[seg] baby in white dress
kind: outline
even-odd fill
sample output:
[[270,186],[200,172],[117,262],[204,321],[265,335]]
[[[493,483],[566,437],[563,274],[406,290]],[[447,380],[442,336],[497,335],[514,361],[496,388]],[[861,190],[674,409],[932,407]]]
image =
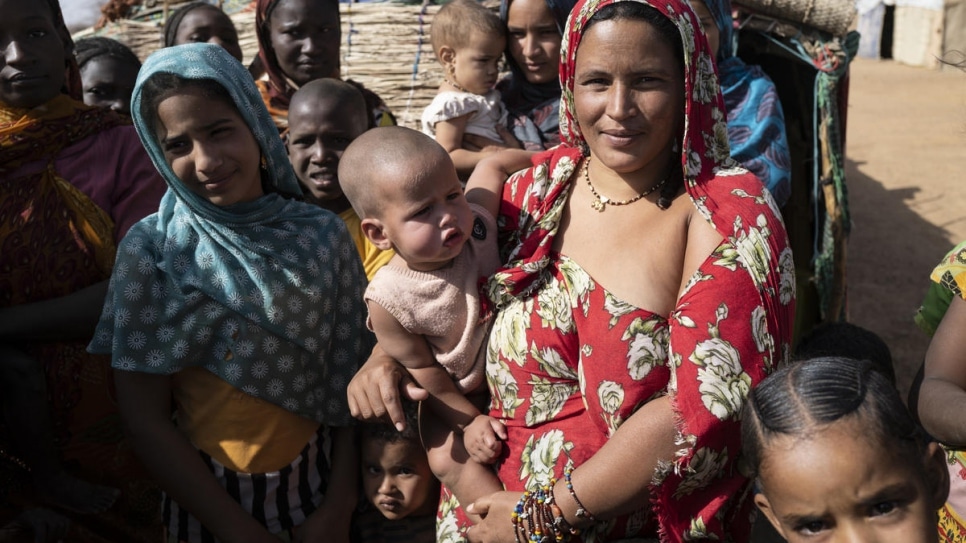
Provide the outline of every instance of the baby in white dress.
[[[507,113],[498,91],[494,89],[499,76],[499,65],[506,43],[506,29],[496,14],[473,0],[453,0],[442,7],[434,18],[431,29],[431,38],[433,49],[446,74],[433,101],[422,113],[422,131],[431,136],[448,152],[461,178],[465,180],[484,156],[505,147],[520,147],[507,128]],[[485,139],[485,145],[481,145],[478,137],[471,146],[466,144],[464,135],[473,135]]]

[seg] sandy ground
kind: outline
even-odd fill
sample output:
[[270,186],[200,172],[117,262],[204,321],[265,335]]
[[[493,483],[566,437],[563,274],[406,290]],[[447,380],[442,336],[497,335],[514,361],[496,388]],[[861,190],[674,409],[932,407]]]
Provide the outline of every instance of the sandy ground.
[[912,317],[928,285],[930,271],[952,246],[966,237],[966,73],[953,69],[939,71],[907,66],[890,61],[858,59],[852,64],[847,127],[847,179],[853,223],[848,256],[849,320],[879,334],[892,348],[900,388],[905,391],[919,366],[929,340],[913,323]]

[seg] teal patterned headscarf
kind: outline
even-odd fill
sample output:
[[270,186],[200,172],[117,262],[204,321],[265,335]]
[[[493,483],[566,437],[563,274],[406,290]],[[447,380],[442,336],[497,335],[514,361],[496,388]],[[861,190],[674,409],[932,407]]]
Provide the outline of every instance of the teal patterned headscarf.
[[[166,161],[160,143],[152,130],[153,120],[146,118],[143,109],[143,89],[145,82],[160,73],[172,74],[186,80],[213,80],[225,88],[258,143],[270,174],[266,191],[296,196],[302,195],[302,191],[289,162],[282,140],[278,137],[278,130],[264,106],[259,93],[249,72],[223,48],[209,43],[192,43],[159,50],[150,56],[139,72],[132,98],[131,112],[138,135],[157,169],[168,183],[169,189],[194,210],[213,220],[233,222],[238,220],[238,210],[219,208],[188,189],[177,178]],[[267,210],[258,215],[267,216]]]
[[[140,72],[134,93],[132,112],[138,135],[169,188],[157,212],[132,227],[120,246],[101,320],[89,349],[93,352],[110,353],[115,369],[155,374],[172,374],[188,367],[203,367],[240,390],[318,422],[337,426],[351,423],[345,392],[349,381],[369,353],[373,340],[365,325],[365,276],[357,253],[343,223],[336,215],[286,196],[301,194],[277,131],[246,69],[220,46],[208,44],[189,44],[160,50],[148,58]],[[267,194],[254,201],[219,207],[187,188],[173,173],[141,105],[143,85],[160,72],[183,78],[213,80],[225,88],[260,146],[267,168],[262,177]]]

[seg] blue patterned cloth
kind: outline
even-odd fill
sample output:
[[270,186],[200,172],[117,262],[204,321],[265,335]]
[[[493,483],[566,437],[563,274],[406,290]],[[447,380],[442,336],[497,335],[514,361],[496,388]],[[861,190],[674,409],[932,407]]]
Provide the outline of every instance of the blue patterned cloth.
[[791,162],[782,107],[774,84],[759,66],[749,66],[735,54],[736,42],[730,0],[704,0],[719,29],[719,47],[716,59],[727,116],[727,124],[731,156],[765,183],[775,200],[783,206],[791,194]]
[[[114,369],[168,375],[189,367],[204,367],[238,389],[320,423],[337,426],[350,424],[346,385],[370,351],[374,340],[364,326],[366,313],[362,296],[366,283],[360,259],[342,221],[332,213],[289,197],[301,193],[276,129],[250,76],[242,65],[218,45],[190,44],[160,50],[148,58],[140,72],[133,97],[132,112],[138,135],[169,188],[157,212],[133,226],[121,243],[102,315],[89,351],[111,354]],[[268,164],[262,180],[267,194],[254,201],[219,208],[190,190],[174,175],[141,110],[143,84],[157,73],[169,73],[185,79],[211,79],[225,88],[253,133]]]

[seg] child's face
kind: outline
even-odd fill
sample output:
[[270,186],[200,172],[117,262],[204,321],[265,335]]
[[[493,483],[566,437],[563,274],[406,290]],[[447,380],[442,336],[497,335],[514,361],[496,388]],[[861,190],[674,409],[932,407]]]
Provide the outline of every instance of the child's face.
[[157,107],[158,126],[157,137],[166,160],[177,177],[188,189],[218,206],[225,206],[252,201],[263,195],[260,173],[261,150],[250,128],[235,108],[221,100],[208,97],[199,88],[189,87],[183,91],[162,100]]
[[808,437],[783,436],[770,440],[760,471],[761,493],[756,495],[755,502],[787,542],[831,542],[924,543],[937,541],[937,509],[942,506],[948,492],[948,482],[942,452],[935,443],[931,445],[922,465],[913,465],[902,455],[871,442],[858,421],[838,421]]
[[[339,161],[347,146],[367,129],[365,111],[358,111],[350,107],[341,107],[329,102],[308,100],[301,102],[289,112],[288,152],[291,163],[302,186],[316,203],[335,212],[341,212],[350,206],[343,196],[337,173]],[[341,209],[331,209],[329,204],[334,205]]]
[[[422,173],[414,183],[398,183],[392,187],[383,189],[385,202],[378,221],[380,238],[373,239],[377,247],[384,250],[391,248],[405,261],[410,269],[421,271],[431,271],[449,264],[461,251],[472,232],[474,218],[464,194],[454,167],[448,160],[440,160],[431,172]],[[418,165],[408,167],[409,171],[400,174],[416,177]]]
[[84,104],[109,108],[125,115],[130,115],[130,103],[138,71],[138,67],[130,63],[106,56],[102,56],[92,59],[86,63],[81,71]]
[[178,27],[174,41],[175,45],[189,43],[212,43],[222,47],[238,60],[242,62],[242,52],[240,47],[236,28],[230,18],[218,8],[213,6],[203,6],[191,10],[183,18]]
[[389,520],[397,520],[412,514],[429,514],[435,509],[435,502],[431,498],[436,485],[425,454],[417,445],[402,440],[390,443],[377,439],[365,439],[362,448],[362,475],[365,497]]
[[451,61],[449,65],[456,83],[468,92],[481,95],[490,91],[495,85],[499,76],[499,63],[505,47],[505,42],[503,38],[495,39],[479,31],[473,31],[466,45],[454,51]]

